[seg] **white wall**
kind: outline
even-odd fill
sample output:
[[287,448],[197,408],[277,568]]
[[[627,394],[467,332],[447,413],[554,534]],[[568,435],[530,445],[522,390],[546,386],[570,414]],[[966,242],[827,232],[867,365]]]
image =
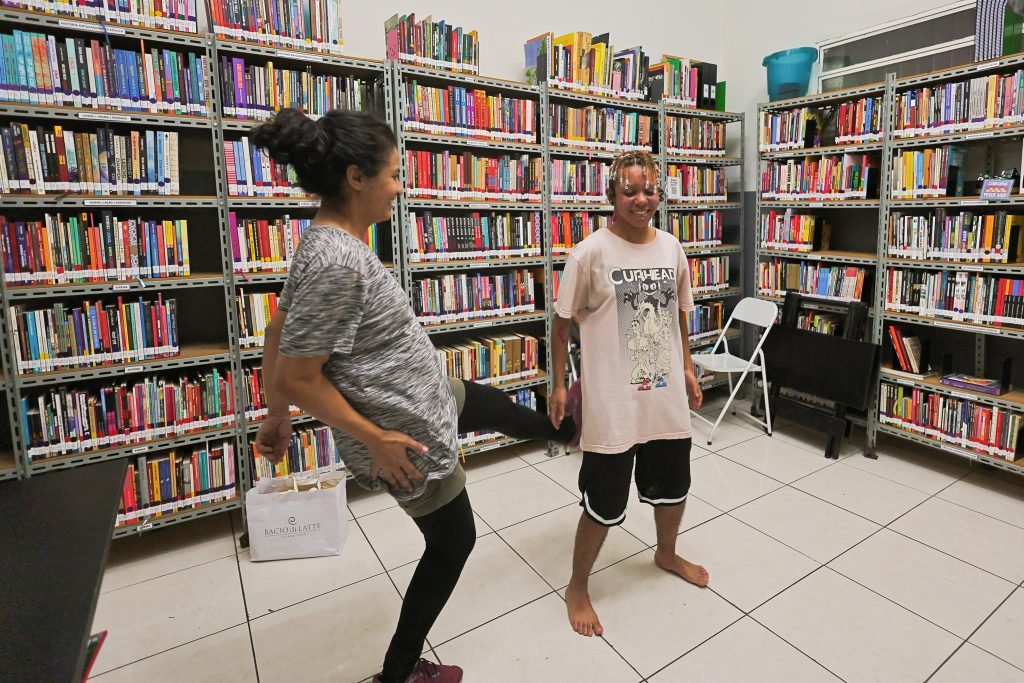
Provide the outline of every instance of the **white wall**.
[[612,45],[619,49],[640,45],[655,61],[663,52],[720,63],[726,53],[721,40],[724,4],[713,0],[678,0],[656,4],[633,4],[627,0],[528,0],[467,3],[454,0],[342,0],[343,39],[346,56],[384,59],[384,21],[394,14],[416,13],[417,20],[429,15],[465,29],[477,29],[480,37],[480,75],[517,80],[523,79],[523,44],[530,38],[550,30],[557,35],[579,30],[597,34],[609,31]]
[[780,2],[763,2],[759,0],[725,0],[726,17],[723,29],[723,43],[728,46],[718,76],[728,81],[727,106],[729,110],[747,112],[747,143],[745,153],[748,161],[744,186],[749,190],[755,189],[756,183],[756,117],[758,103],[767,100],[766,70],[762,65],[763,57],[779,50],[812,45],[816,42],[848,34],[859,30],[906,17],[948,3],[925,0],[854,0],[850,2],[823,3],[819,0],[784,0]]

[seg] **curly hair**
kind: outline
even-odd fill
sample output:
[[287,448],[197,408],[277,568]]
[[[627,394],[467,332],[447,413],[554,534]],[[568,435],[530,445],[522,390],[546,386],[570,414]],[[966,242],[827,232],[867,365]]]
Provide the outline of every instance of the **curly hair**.
[[649,152],[642,150],[634,150],[621,153],[613,160],[609,172],[606,190],[606,196],[609,202],[614,203],[615,194],[627,168],[635,166],[641,166],[649,187],[653,187],[658,194],[660,200],[663,196],[663,190],[658,183],[659,175],[658,166],[653,157]]
[[354,165],[370,178],[378,174],[396,145],[396,139],[390,127],[380,118],[365,112],[342,110],[332,110],[318,120],[313,120],[295,108],[286,108],[278,112],[274,119],[257,127],[251,134],[252,143],[257,147],[264,148],[275,161],[292,165],[303,189],[327,199],[339,200],[348,167]]

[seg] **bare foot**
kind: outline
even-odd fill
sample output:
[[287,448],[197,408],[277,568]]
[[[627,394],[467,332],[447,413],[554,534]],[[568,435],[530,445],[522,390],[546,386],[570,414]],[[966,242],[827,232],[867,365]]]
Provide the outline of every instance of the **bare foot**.
[[707,587],[709,580],[709,574],[706,569],[702,566],[694,564],[674,554],[669,557],[666,557],[656,552],[655,561],[658,566],[667,571],[677,574],[685,580],[699,587]]
[[573,629],[581,635],[589,637],[594,635],[601,636],[603,632],[603,628],[593,607],[586,589],[578,589],[570,585],[566,590],[566,599],[569,622]]

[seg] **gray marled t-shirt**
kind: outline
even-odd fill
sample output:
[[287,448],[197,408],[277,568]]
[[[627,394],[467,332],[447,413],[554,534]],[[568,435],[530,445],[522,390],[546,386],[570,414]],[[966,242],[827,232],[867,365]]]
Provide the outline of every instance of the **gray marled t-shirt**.
[[[305,232],[291,266],[278,306],[288,311],[280,343],[280,354],[295,357],[330,354],[322,372],[354,409],[382,429],[400,431],[428,447],[427,455],[408,453],[412,463],[431,480],[449,475],[457,463],[456,404],[448,381],[437,362],[434,348],[415,316],[400,285],[365,244],[338,227],[313,226]],[[359,484],[372,489],[383,485],[371,479],[370,459],[365,445],[337,429],[332,429],[343,460]],[[391,492],[400,502],[414,499],[422,494],[425,481],[414,482],[414,491],[395,490]]]

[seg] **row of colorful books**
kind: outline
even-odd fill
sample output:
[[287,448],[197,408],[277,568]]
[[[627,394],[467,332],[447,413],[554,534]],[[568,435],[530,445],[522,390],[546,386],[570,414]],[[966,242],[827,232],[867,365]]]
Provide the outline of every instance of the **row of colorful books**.
[[3,55],[0,59],[0,100],[48,106],[80,107],[169,114],[208,115],[207,77],[209,66],[205,55],[160,48],[146,50],[143,42],[138,51],[111,47],[108,42],[74,37],[59,38],[51,34],[16,30],[0,34]]
[[288,476],[292,474],[307,472],[326,472],[341,468],[343,464],[330,427],[322,426],[300,427],[293,430],[287,449],[283,458],[275,464],[258,454],[252,444],[249,448],[250,460],[253,466],[254,480]]
[[903,429],[931,439],[967,450],[1011,461],[1019,460],[1024,455],[1021,451],[1021,433],[1024,428],[1024,417],[1021,413],[994,406],[987,406],[966,398],[954,397],[915,387],[910,387],[882,381],[879,416],[880,423]]
[[771,210],[762,214],[759,234],[760,248],[804,253],[829,249],[831,230],[829,222],[820,216],[794,213],[788,210],[783,212]]
[[1021,236],[1024,216],[1009,214],[1004,210],[991,214],[980,214],[970,211],[940,216],[933,214],[919,215],[892,211],[887,239],[887,254],[892,257],[990,263],[1024,262],[1024,240]]
[[242,58],[225,56],[220,59],[220,75],[222,86],[222,108],[224,117],[251,120],[268,120],[281,108],[297,108],[313,118],[318,118],[335,109],[352,110],[372,109],[383,100],[380,82],[368,80],[359,76],[317,73],[310,67],[300,70],[282,68],[269,61],[263,64],[253,64]]
[[987,325],[1024,327],[1024,279],[1010,278],[963,271],[928,271],[905,268],[889,268],[886,273],[887,283],[884,306],[885,310]]
[[460,273],[418,279],[413,283],[412,292],[413,307],[418,321],[428,325],[470,321],[535,311],[535,281],[533,272],[525,268],[506,273],[489,275]]
[[51,285],[186,276],[191,274],[187,219],[157,221],[134,218],[120,218],[107,210],[97,214],[90,212],[69,215],[45,213],[42,221],[9,221],[0,215],[4,278],[8,285]]
[[930,85],[897,93],[895,100],[894,137],[908,137],[968,132],[1024,124],[1024,68],[1010,73],[975,77],[967,80]]
[[278,295],[273,292],[247,292],[241,287],[235,297],[235,302],[239,328],[239,343],[242,348],[255,348],[264,346],[265,331],[277,309]]
[[817,148],[822,146],[879,142],[882,138],[882,123],[883,109],[881,97],[865,97],[842,102],[835,109],[835,120],[825,124],[826,118],[820,110],[810,107],[797,107],[792,109],[764,111],[760,114],[758,141],[760,151],[767,152]]
[[506,154],[496,157],[481,156],[470,152],[434,152],[423,150],[406,150],[407,181],[405,190],[408,197],[419,198],[514,201],[540,201],[540,191],[543,171],[541,158],[524,154],[515,156]]
[[253,145],[247,136],[237,140],[224,140],[224,146],[229,195],[236,197],[303,197],[307,195],[298,184],[298,177],[292,165],[275,162],[266,151]]
[[460,259],[477,259],[540,256],[542,252],[541,213],[515,214],[508,212],[476,212],[452,216],[438,216],[429,211],[410,211],[408,254],[410,262],[424,262]]
[[235,273],[279,272],[287,271],[303,234],[314,222],[309,218],[293,218],[288,215],[273,219],[240,218],[237,212],[231,211],[228,216],[229,234]]
[[554,103],[550,105],[550,142],[555,145],[591,148],[606,151],[642,150],[653,151],[654,116],[613,107],[595,106],[573,106]]
[[474,73],[479,71],[479,39],[476,30],[467,31],[442,20],[435,22],[429,16],[417,22],[414,14],[404,15],[395,14],[384,23],[386,54],[388,59],[429,67]]
[[688,262],[690,270],[692,295],[697,296],[716,292],[729,288],[729,273],[730,259],[728,255],[719,256],[690,258]]
[[798,329],[816,332],[822,334],[837,335],[842,333],[842,322],[838,316],[834,314],[808,310],[803,312],[798,315],[797,324]]
[[773,200],[835,200],[877,197],[879,174],[877,157],[867,154],[845,154],[767,161],[762,173],[760,189],[762,198]]
[[113,302],[85,300],[71,308],[60,302],[45,308],[33,308],[22,305],[9,306],[8,316],[15,353],[17,372],[22,373],[46,372],[172,357],[179,354],[177,301],[173,299],[165,300],[159,293],[155,300],[126,301],[120,296]]
[[963,194],[966,157],[966,148],[958,145],[945,145],[940,147],[920,149],[900,149],[894,154],[891,162],[890,183],[892,190],[891,197],[898,199],[913,199],[946,196],[959,196]]
[[111,22],[126,25],[179,31],[189,33],[197,33],[197,0],[133,0],[129,2],[122,0],[4,0],[3,6],[50,14]]
[[724,222],[722,210],[707,210],[706,211],[681,213],[675,212],[669,213],[667,223],[663,229],[677,238],[685,248],[697,249],[721,246],[723,242],[723,232]]
[[539,355],[540,343],[538,339],[527,334],[512,333],[464,340],[457,343],[437,346],[436,351],[439,363],[446,376],[488,385],[517,381],[537,376],[540,372]]
[[232,39],[280,46],[288,48],[316,50],[340,55],[343,46],[342,33],[341,6],[339,0],[270,0],[266,2],[257,2],[253,0],[220,0],[210,3],[211,18],[215,35]]
[[117,133],[105,128],[90,132],[66,130],[63,126],[29,128],[26,124],[13,123],[0,128],[0,192],[18,194],[76,193],[101,196],[112,195],[177,195],[180,186],[178,132],[148,130]]
[[74,388],[63,386],[44,392],[23,392],[20,401],[20,419],[29,458],[52,457],[135,444],[148,444],[154,440],[184,435],[204,430],[230,427],[236,420],[232,372],[212,368],[201,373],[177,378],[151,376],[132,383],[123,382],[110,386]]
[[565,254],[596,230],[607,227],[610,222],[610,215],[606,213],[594,212],[586,212],[552,211],[551,216],[551,242],[553,254]]
[[665,190],[668,199],[682,201],[727,201],[728,193],[728,185],[725,169],[697,165],[669,164],[665,181]]
[[551,159],[551,196],[553,202],[603,202],[608,185],[610,166],[607,162],[570,159]]
[[609,34],[592,35],[586,32],[578,31],[557,37],[548,31],[525,42],[525,79],[532,83],[546,83],[553,87],[583,91],[594,94],[632,99],[644,99],[647,95],[649,59],[640,46],[617,51],[610,43]]
[[695,304],[695,310],[688,315],[688,336],[690,343],[706,340],[713,340],[719,336],[725,324],[725,307],[724,302],[717,301],[704,304]]
[[696,107],[709,110],[716,109],[717,93],[717,66],[709,62],[663,54],[659,62],[648,67],[648,89],[647,98],[652,101],[664,100],[670,103],[686,107]]
[[725,122],[668,115],[666,119],[666,125],[664,133],[665,145],[665,151],[670,154],[677,154],[697,156],[723,156],[725,152],[726,130]]
[[125,526],[144,522],[183,511],[199,508],[237,497],[235,447],[231,439],[206,443],[189,448],[179,448],[154,456],[142,456],[128,463],[116,520],[116,526]]
[[[247,421],[256,422],[263,420],[268,413],[269,405],[266,399],[265,388],[265,376],[262,366],[256,365],[244,365],[242,369],[242,391],[245,402],[243,412]],[[294,405],[290,405],[290,412],[293,416],[301,414],[301,409]]]
[[866,269],[854,266],[826,265],[819,263],[786,261],[775,258],[758,263],[758,294],[770,296],[784,296],[786,291],[794,291],[811,297],[845,302],[866,300],[870,295],[870,274]]
[[406,109],[403,125],[406,131],[440,135],[452,135],[479,139],[533,143],[537,143],[537,102],[531,99],[510,96],[455,84],[439,87],[419,83],[415,78],[404,81]]

